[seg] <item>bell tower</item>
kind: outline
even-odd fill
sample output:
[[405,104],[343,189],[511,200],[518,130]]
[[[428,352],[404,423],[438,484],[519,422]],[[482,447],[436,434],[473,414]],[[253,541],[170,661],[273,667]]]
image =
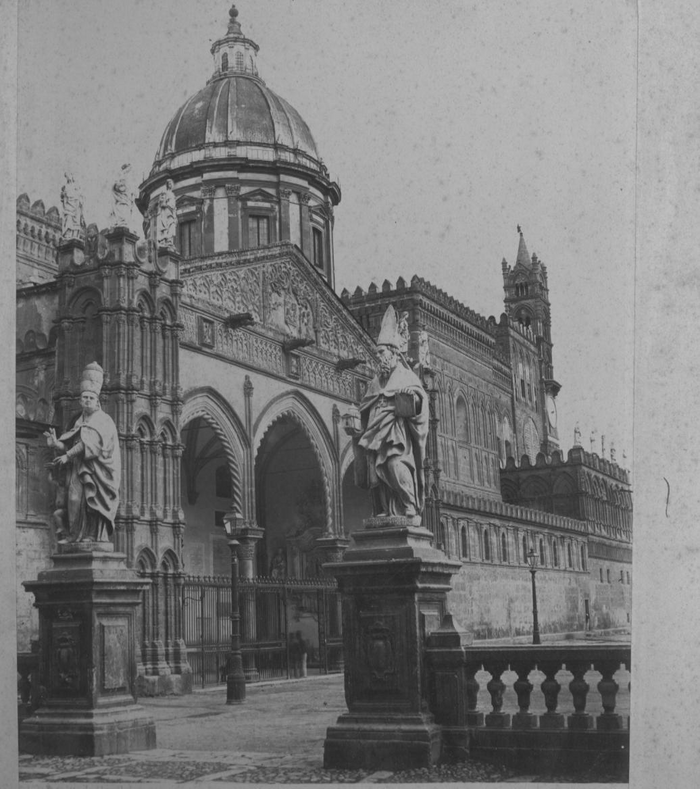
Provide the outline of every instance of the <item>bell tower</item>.
[[525,332],[536,345],[539,368],[538,409],[543,418],[544,437],[541,448],[548,454],[559,448],[557,425],[556,397],[561,387],[554,377],[553,366],[551,327],[551,308],[548,289],[547,268],[538,258],[536,254],[529,254],[522,230],[518,224],[519,243],[515,265],[511,267],[504,258],[502,264],[505,312],[510,322]]

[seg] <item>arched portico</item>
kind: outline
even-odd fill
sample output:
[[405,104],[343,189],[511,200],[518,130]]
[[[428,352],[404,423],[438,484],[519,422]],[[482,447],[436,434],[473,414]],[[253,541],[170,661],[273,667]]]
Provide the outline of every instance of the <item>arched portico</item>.
[[271,401],[258,418],[254,429],[256,501],[256,522],[265,532],[258,546],[257,561],[259,574],[286,574],[309,578],[322,573],[321,566],[325,558],[316,545],[319,539],[340,536],[340,506],[338,486],[338,457],[327,427],[312,404],[300,392],[289,392]]
[[228,574],[230,567],[224,527],[224,515],[233,511],[245,521],[251,521],[254,516],[254,508],[250,462],[250,444],[240,419],[228,402],[212,387],[203,387],[185,393],[183,410],[181,418],[182,468],[181,500],[186,523],[183,556],[186,572],[198,575]]

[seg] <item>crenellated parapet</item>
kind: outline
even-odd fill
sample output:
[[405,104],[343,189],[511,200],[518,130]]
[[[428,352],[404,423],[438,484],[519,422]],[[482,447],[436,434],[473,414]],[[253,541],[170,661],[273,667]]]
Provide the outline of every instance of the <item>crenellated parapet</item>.
[[57,261],[57,248],[61,233],[61,219],[57,207],[51,206],[47,211],[42,199],[31,203],[28,194],[24,193],[17,198],[16,212],[17,285],[21,287],[50,281],[56,273]]
[[541,452],[533,465],[527,456],[523,456],[519,464],[510,456],[501,472],[501,490],[504,501],[548,512],[564,514],[584,522],[590,533],[622,542],[632,542],[632,493],[629,481],[629,473],[614,463],[595,454],[586,452],[580,447],[572,447],[564,461],[561,451],[554,451],[549,459]]

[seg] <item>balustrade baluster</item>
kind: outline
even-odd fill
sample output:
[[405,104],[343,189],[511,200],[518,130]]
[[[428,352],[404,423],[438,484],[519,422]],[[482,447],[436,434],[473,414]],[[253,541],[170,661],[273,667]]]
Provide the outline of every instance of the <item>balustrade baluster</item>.
[[502,673],[509,667],[507,661],[489,661],[484,663],[484,667],[492,676],[491,680],[487,683],[487,690],[491,696],[492,706],[492,712],[485,716],[485,726],[495,728],[508,728],[511,724],[511,715],[506,713],[502,712],[503,696],[506,687],[501,678]]
[[477,711],[478,699],[478,695],[480,688],[479,682],[476,680],[475,675],[482,664],[475,662],[466,662],[465,667],[466,682],[465,680],[467,704],[466,720],[467,726],[474,727],[479,727],[484,725],[484,714]]
[[620,660],[603,660],[595,662],[595,669],[603,675],[597,687],[601,695],[603,711],[597,718],[596,724],[597,730],[611,731],[623,729],[622,715],[615,714],[616,698],[619,687],[613,676],[620,666]]
[[593,716],[585,712],[587,696],[589,689],[589,684],[585,681],[584,676],[590,667],[590,661],[572,661],[571,663],[567,663],[567,667],[573,675],[573,680],[568,684],[572,695],[574,708],[575,712],[568,717],[568,728],[578,730],[587,730],[593,728]]
[[537,717],[529,711],[531,700],[531,694],[534,686],[529,680],[529,675],[536,663],[532,660],[511,663],[511,668],[517,673],[518,677],[513,687],[517,695],[519,710],[513,717],[512,728],[523,729],[537,728]]
[[545,729],[560,729],[564,728],[565,722],[564,715],[557,712],[558,700],[558,696],[561,689],[561,684],[554,678],[561,667],[561,660],[556,661],[544,661],[539,663],[538,667],[545,675],[545,679],[541,684],[541,689],[545,699],[545,704],[547,712],[540,716],[540,728]]

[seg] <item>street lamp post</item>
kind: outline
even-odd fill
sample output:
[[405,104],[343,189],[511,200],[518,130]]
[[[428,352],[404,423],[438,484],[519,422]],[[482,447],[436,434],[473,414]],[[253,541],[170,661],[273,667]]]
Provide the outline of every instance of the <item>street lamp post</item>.
[[536,585],[537,559],[537,555],[532,547],[527,555],[527,559],[530,569],[532,584],[533,616],[533,645],[538,645],[541,643],[539,629],[537,603]]
[[240,617],[238,587],[238,548],[239,544],[234,535],[234,521],[224,518],[224,524],[231,553],[231,652],[229,662],[227,678],[227,704],[239,704],[245,702],[246,692],[246,686],[242,660],[240,626]]

